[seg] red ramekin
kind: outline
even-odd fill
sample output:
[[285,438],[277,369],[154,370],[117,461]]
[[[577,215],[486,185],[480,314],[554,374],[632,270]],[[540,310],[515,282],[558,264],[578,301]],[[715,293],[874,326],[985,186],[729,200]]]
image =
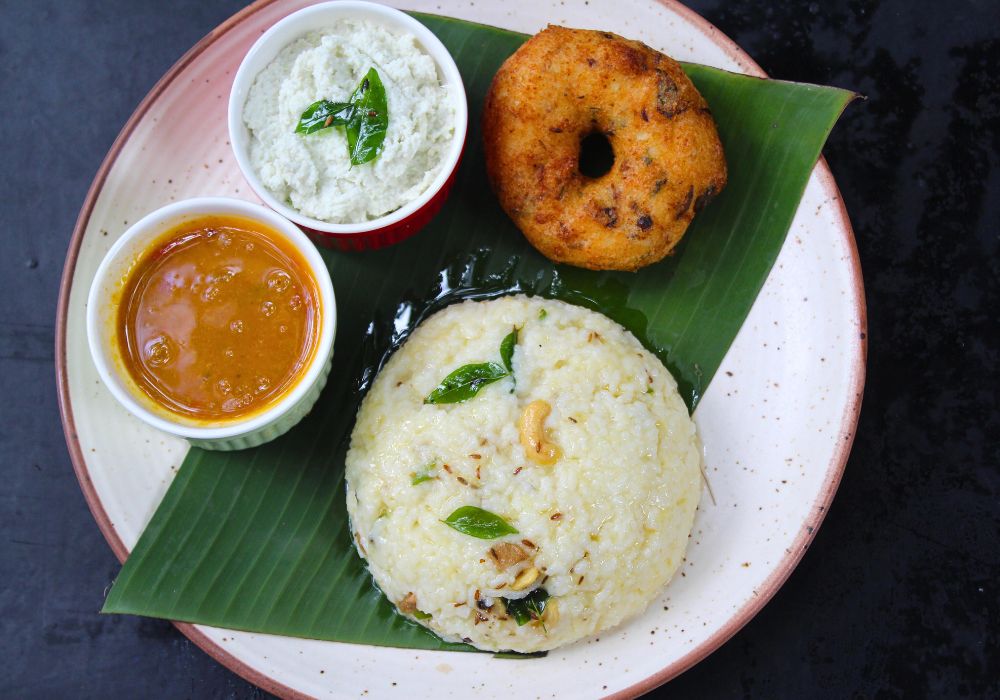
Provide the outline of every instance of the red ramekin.
[[[468,109],[465,88],[456,64],[446,48],[431,31],[415,19],[396,9],[368,2],[343,0],[318,4],[293,13],[276,23],[257,40],[244,58],[236,74],[230,96],[228,114],[230,141],[238,164],[250,187],[266,205],[298,225],[319,245],[342,250],[359,251],[385,247],[410,237],[430,222],[440,210],[451,191],[465,145],[468,125]],[[387,215],[360,223],[336,224],[306,216],[278,199],[263,185],[249,159],[250,134],[243,120],[243,110],[250,89],[261,70],[271,63],[282,49],[297,38],[309,32],[320,30],[342,19],[359,19],[381,24],[396,32],[414,35],[423,50],[435,61],[442,84],[447,86],[454,105],[455,121],[453,136],[436,177],[420,196]]]

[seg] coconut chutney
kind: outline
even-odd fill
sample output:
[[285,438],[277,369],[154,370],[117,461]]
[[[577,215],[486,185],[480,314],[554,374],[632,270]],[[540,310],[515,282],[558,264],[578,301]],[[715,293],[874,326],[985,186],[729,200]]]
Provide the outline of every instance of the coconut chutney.
[[[307,216],[331,223],[360,223],[386,215],[420,196],[438,175],[455,130],[455,112],[446,86],[441,84],[434,60],[422,50],[414,36],[395,32],[369,20],[341,20],[322,30],[307,33],[282,49],[271,63],[259,73],[249,91],[242,115],[250,134],[248,151],[251,165],[272,195]],[[311,134],[294,133],[303,111],[320,99],[345,103],[370,68],[375,68],[384,86],[390,118],[381,154],[369,163],[351,166],[344,129],[330,128]]]

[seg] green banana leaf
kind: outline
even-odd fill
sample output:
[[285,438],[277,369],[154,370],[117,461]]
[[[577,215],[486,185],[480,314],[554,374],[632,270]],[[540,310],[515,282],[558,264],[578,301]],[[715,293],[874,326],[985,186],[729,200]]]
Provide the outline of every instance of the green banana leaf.
[[831,128],[854,95],[844,90],[745,77],[698,65],[684,66],[712,108],[727,155],[731,176],[726,190],[696,218],[679,250],[670,259],[636,273],[600,273],[556,266],[535,252],[498,206],[485,177],[478,118],[491,78],[502,62],[526,39],[524,35],[437,16],[417,15],[450,49],[462,72],[471,105],[468,150],[449,202],[429,227],[406,242],[381,251],[353,254],[324,251],[338,298],[339,324],[331,379],[313,413],[286,436],[259,448],[232,454],[192,449],[107,597],[104,612],[144,615],[257,632],[366,644],[429,649],[471,649],[463,644],[449,644],[399,615],[375,586],[353,547],[346,513],[343,478],[344,458],[360,397],[386,358],[420,320],[453,300],[519,291],[558,298],[599,310],[626,326],[671,368],[692,411],[736,336],[781,247],[811,171]]

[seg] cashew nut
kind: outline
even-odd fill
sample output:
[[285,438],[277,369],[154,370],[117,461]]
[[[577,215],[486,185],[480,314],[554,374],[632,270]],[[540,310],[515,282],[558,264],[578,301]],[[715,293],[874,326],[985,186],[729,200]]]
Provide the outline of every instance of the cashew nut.
[[495,564],[499,570],[504,570],[528,558],[527,553],[519,546],[515,544],[507,542],[502,542],[490,548],[489,553]]
[[417,608],[416,597],[413,592],[409,592],[398,604],[398,607],[402,612],[412,614]]
[[518,591],[524,590],[532,584],[540,576],[540,571],[535,567],[531,567],[524,570],[517,575],[514,581],[511,585],[511,590]]
[[558,622],[559,618],[558,604],[556,600],[550,599],[547,604],[542,614],[542,621],[549,625],[554,625]]
[[535,400],[526,406],[519,421],[520,441],[525,451],[527,458],[540,465],[553,465],[561,455],[558,446],[546,441],[544,422],[551,411],[550,405],[545,400]]

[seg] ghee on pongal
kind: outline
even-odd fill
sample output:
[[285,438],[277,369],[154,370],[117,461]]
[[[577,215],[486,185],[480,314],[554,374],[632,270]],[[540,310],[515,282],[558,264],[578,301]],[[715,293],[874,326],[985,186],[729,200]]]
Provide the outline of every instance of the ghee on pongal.
[[[452,306],[426,320],[380,372],[359,411],[346,463],[347,505],[356,544],[379,587],[401,611],[450,641],[464,640],[482,649],[528,652],[550,649],[607,629],[644,610],[681,564],[700,493],[700,449],[695,427],[667,369],[626,330],[598,313],[557,301],[515,296]],[[470,363],[502,363],[499,344],[517,328],[511,374],[482,387],[475,397],[453,405],[424,402],[449,372]],[[445,522],[454,512],[471,507],[496,517],[517,532],[486,540],[455,529]]]

